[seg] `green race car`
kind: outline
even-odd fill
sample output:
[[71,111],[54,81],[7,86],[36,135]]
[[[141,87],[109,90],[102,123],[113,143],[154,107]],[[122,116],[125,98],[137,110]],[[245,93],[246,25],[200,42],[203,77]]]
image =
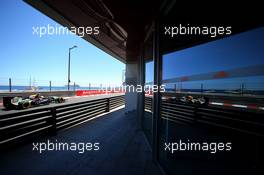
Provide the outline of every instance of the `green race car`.
[[35,95],[30,95],[30,96],[26,98],[20,97],[3,97],[3,103],[4,107],[8,110],[15,109],[26,109],[32,107],[44,105],[47,105],[51,103],[62,103],[66,100],[64,98],[55,96],[46,97],[42,96],[39,94],[33,94]]

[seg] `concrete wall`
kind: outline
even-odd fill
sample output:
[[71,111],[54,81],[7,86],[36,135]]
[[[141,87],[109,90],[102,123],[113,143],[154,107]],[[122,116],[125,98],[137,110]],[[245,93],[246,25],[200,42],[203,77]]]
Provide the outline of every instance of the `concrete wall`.
[[[135,87],[137,86],[138,78],[138,64],[126,64],[126,75],[125,73],[126,79],[126,85],[134,85]],[[125,111],[128,112],[133,111],[137,109],[137,92],[128,92],[128,88],[126,89],[125,98]]]

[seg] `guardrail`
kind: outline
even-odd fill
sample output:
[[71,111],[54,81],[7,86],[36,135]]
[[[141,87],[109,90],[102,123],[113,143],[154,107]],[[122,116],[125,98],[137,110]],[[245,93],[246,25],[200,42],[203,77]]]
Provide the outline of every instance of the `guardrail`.
[[177,122],[193,124],[205,125],[210,127],[214,127],[236,131],[260,136],[264,136],[264,127],[263,112],[254,112],[240,109],[240,110],[213,107],[211,106],[203,106],[187,104],[177,104],[169,102],[162,101],[161,110],[162,118]]
[[74,126],[83,122],[91,118],[110,111],[120,106],[124,105],[124,95],[118,96],[88,101],[68,104],[51,107],[42,108],[29,110],[27,111],[22,111],[0,115],[0,148],[4,148],[15,143],[23,141],[37,135],[51,134],[55,134],[57,131]]
[[[174,122],[181,123],[192,124],[196,124],[215,128],[215,127],[219,128],[226,129],[258,136],[264,136],[264,117],[263,119],[264,112],[259,110],[260,111],[255,111],[244,109],[232,109],[221,107],[217,107],[200,105],[179,103],[170,101],[162,100],[161,105],[161,118],[167,120]],[[151,111],[152,107],[151,103],[152,101],[152,97],[145,97],[145,109]]]
[[152,97],[145,97],[145,102],[144,106],[145,110],[152,111]]

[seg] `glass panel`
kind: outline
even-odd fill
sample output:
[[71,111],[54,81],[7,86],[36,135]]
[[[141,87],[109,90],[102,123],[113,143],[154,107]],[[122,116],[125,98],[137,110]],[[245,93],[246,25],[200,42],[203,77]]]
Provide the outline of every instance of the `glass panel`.
[[151,146],[152,142],[153,135],[152,126],[152,118],[153,120],[152,113],[153,115],[152,108],[152,101],[153,97],[152,93],[151,86],[153,83],[154,68],[153,59],[153,35],[151,34],[146,42],[145,42],[144,46],[144,50],[145,70],[145,85],[144,109],[144,113],[142,123],[143,121],[143,129]]
[[[162,98],[159,131],[159,162],[168,174],[238,174],[248,172],[254,172],[259,165],[260,157],[258,157],[259,149],[263,143],[263,139],[258,136],[263,131],[259,131],[255,128],[261,123],[264,110],[264,58],[264,27],[242,33],[222,39],[179,51],[175,51],[171,50],[163,53],[162,58],[163,67],[162,76],[162,82],[166,88],[166,92],[162,94]],[[167,42],[163,39],[162,48],[167,47]],[[170,43],[170,49],[174,45]]]

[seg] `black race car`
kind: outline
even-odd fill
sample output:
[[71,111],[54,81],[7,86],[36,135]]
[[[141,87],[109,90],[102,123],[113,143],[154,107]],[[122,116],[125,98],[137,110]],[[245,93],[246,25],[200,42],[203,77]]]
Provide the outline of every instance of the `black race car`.
[[55,96],[46,97],[42,96],[39,94],[36,94],[32,95],[28,96],[30,97],[25,98],[17,96],[18,97],[3,97],[3,105],[7,110],[16,109],[26,109],[32,107],[43,105],[47,105],[51,103],[62,103],[66,100],[64,98]]

